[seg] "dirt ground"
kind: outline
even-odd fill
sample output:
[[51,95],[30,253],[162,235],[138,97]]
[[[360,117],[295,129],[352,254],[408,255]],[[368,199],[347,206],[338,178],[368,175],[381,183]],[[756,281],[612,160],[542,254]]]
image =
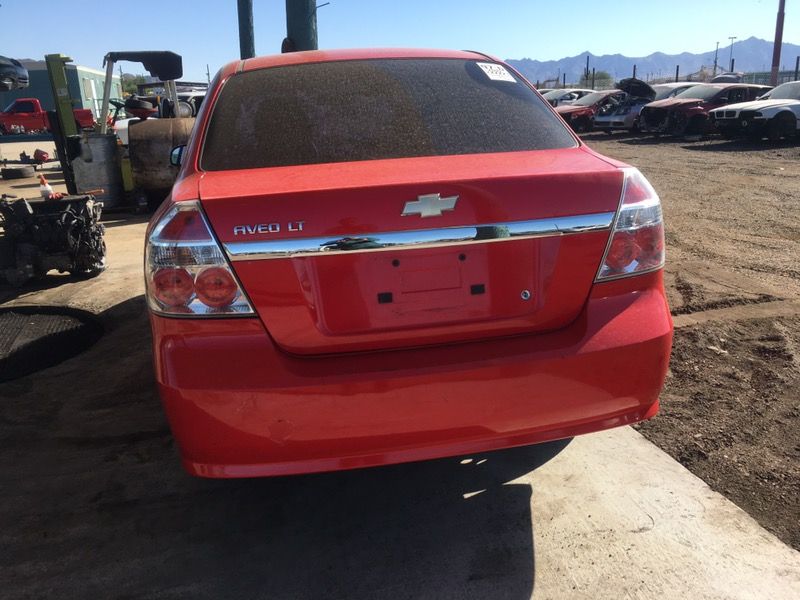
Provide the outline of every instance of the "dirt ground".
[[[79,358],[49,368],[46,377],[27,376],[0,384],[0,547],[1,581],[8,597],[251,597],[255,588],[261,597],[374,597],[375,588],[392,597],[527,598],[560,546],[575,559],[556,566],[585,562],[592,541],[619,566],[646,559],[645,535],[659,535],[669,516],[681,523],[680,551],[705,553],[715,561],[727,560],[692,539],[692,515],[675,506],[638,502],[647,509],[646,526],[631,527],[636,543],[608,542],[593,527],[606,526],[595,512],[600,500],[590,494],[580,536],[544,524],[576,506],[569,482],[588,479],[582,472],[569,481],[556,472],[548,485],[522,486],[511,483],[559,454],[566,442],[494,455],[491,476],[462,473],[458,459],[312,477],[226,482],[199,480],[183,475],[153,384],[150,343],[142,293],[141,258],[144,218],[124,216],[106,222],[118,244],[109,248],[109,272],[94,280],[78,282],[55,276],[23,293],[0,287],[0,302],[38,303],[63,304],[76,301],[101,319],[106,334]],[[667,288],[677,327],[671,368],[658,417],[637,429],[795,549],[800,547],[800,174],[800,145],[756,146],[721,141],[687,142],[589,134],[586,141],[596,150],[639,167],[661,193],[667,223]],[[672,597],[647,586],[657,574],[641,571],[638,584],[613,597]],[[551,490],[558,498],[544,511],[531,513],[531,501]],[[660,574],[678,570],[656,553]],[[570,580],[574,572],[553,570],[552,581]],[[580,597],[597,597],[595,581],[589,582]],[[708,597],[731,597],[707,588]]]
[[800,146],[789,143],[774,145],[714,140],[695,142],[590,134],[584,139],[597,151],[637,166],[652,182],[662,198],[666,222],[668,295],[677,326],[670,370],[658,418],[638,426],[639,431],[793,547],[800,549],[800,302]]

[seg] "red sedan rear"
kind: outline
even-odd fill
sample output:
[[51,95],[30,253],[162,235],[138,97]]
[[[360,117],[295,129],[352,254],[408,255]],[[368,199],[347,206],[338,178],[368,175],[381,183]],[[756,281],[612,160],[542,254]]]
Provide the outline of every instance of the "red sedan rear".
[[366,50],[286,54],[231,63],[216,76],[187,149],[174,152],[183,165],[177,182],[148,229],[145,271],[159,390],[186,469],[193,474],[212,477],[242,477],[326,471],[434,458],[541,442],[635,422],[655,415],[671,347],[672,325],[662,283],[664,252],[663,223],[658,195],[638,171],[594,153],[581,143],[525,80],[505,64],[473,52]]

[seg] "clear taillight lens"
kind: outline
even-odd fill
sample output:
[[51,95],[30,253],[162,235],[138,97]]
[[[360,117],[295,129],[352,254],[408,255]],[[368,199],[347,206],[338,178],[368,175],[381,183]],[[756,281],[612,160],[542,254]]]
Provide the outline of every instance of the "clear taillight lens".
[[146,243],[145,275],[148,305],[153,311],[161,314],[187,316],[224,316],[254,314],[253,310],[212,232],[197,201],[176,203],[164,214],[153,229]]
[[663,217],[659,197],[645,177],[636,168],[625,168],[623,190],[619,209],[610,240],[597,276],[598,281],[634,275],[652,271],[663,267],[665,258]]

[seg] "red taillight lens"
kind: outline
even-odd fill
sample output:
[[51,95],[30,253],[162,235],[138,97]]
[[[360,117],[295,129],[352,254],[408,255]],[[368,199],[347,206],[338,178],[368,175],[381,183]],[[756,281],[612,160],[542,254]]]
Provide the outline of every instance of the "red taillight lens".
[[621,202],[608,247],[596,280],[616,278],[647,272],[663,267],[664,261],[664,228],[660,201],[655,191],[643,175],[637,169],[629,168],[624,170],[625,177]]
[[231,274],[227,269],[219,267],[213,267],[202,270],[197,276],[195,283],[195,289],[197,294],[197,298],[204,304],[213,308],[221,308],[229,306],[234,300],[238,293],[238,286]]
[[198,201],[175,203],[155,225],[147,241],[145,270],[148,304],[154,312],[167,315],[222,316],[254,314],[253,310],[242,291],[220,246],[215,239]]
[[194,293],[194,280],[187,270],[179,268],[162,268],[156,270],[152,276],[152,284],[153,292],[157,300],[165,306],[173,308],[187,305],[191,299]]
[[638,248],[637,259],[642,267],[648,269],[662,266],[664,258],[664,234],[663,223],[641,228],[635,232],[635,242]]
[[634,234],[626,232],[621,232],[613,236],[612,242],[608,250],[605,261],[606,266],[614,272],[621,272],[624,268],[635,260],[638,253],[638,248]]

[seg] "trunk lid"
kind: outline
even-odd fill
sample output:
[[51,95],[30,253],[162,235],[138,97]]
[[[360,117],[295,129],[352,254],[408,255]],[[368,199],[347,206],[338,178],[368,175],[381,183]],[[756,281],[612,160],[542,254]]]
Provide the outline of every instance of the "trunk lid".
[[[590,291],[604,251],[621,192],[622,172],[582,147],[570,149],[474,155],[411,158],[204,173],[200,183],[199,197],[215,233],[226,249],[234,269],[266,329],[278,345],[292,353],[311,354],[400,348],[554,330],[576,319]],[[442,214],[423,218],[419,213],[432,206]],[[559,235],[577,225],[580,232]]]

